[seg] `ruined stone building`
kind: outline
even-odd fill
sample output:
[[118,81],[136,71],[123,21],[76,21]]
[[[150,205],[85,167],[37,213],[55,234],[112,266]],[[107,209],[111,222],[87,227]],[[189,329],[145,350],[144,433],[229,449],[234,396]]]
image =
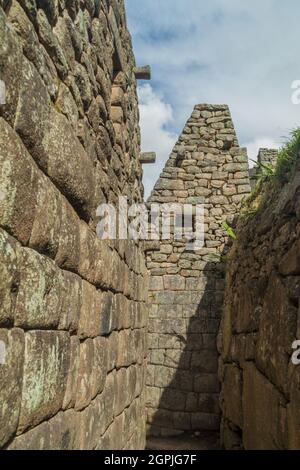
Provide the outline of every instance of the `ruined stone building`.
[[260,176],[269,169],[273,167],[276,163],[278,152],[276,149],[269,149],[263,148],[259,150],[257,161],[254,167],[249,170],[250,178],[251,188],[254,189]]
[[224,290],[224,277],[219,262],[226,248],[227,237],[223,227],[224,222],[231,224],[239,213],[241,201],[250,191],[247,152],[239,146],[228,106],[203,105],[196,106],[181,135],[150,197],[151,203],[187,203],[204,205],[204,246],[198,251],[187,251],[184,241],[161,242],[159,251],[148,251],[147,266],[150,274],[149,297],[149,351],[147,389],[148,422],[151,434],[173,435],[182,431],[219,430],[220,424],[217,336],[222,309]]
[[[244,201],[251,191],[247,151],[239,146],[229,108],[223,105],[196,105],[151,194],[148,203],[201,204],[204,208],[205,243],[199,250],[190,250],[185,239],[162,240],[157,244],[131,240],[100,240],[97,234],[97,207],[102,203],[117,204],[119,196],[127,196],[129,204],[143,202],[142,164],[153,160],[152,154],[142,155],[136,80],[149,78],[149,70],[136,65],[122,0],[0,0],[0,78],[5,97],[0,103],[0,449],[83,449],[88,450],[145,449],[147,435],[159,437],[211,432],[221,435],[221,446],[227,449],[300,449],[300,368],[291,363],[292,342],[300,338],[299,307],[300,265],[299,224],[300,166],[298,160],[286,184],[266,189],[264,196],[249,196],[253,205],[262,200],[261,209],[244,210]],[[238,239],[233,243],[226,227],[236,225],[239,218]],[[262,149],[258,161],[269,162],[274,153]],[[261,176],[258,169],[252,178]]]

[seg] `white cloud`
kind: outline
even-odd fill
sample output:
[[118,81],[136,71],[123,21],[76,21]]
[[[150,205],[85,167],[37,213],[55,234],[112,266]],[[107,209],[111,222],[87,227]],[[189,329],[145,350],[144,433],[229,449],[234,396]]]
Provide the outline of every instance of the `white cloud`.
[[149,84],[139,87],[140,113],[142,137],[142,151],[155,151],[157,154],[157,160],[155,165],[144,165],[144,174],[145,196],[149,196],[155,182],[159,176],[170,153],[176,141],[177,136],[166,129],[166,125],[171,124],[173,120],[173,114],[171,106],[155,93],[150,85]]
[[[251,147],[250,152],[253,157],[261,140],[276,144],[281,143],[290,130],[300,125],[300,105],[292,105],[292,83],[300,78],[299,50],[300,46],[300,30],[298,25],[300,13],[300,2],[296,0],[289,0],[288,4],[279,0],[211,0],[207,2],[195,0],[127,0],[128,25],[133,35],[133,41],[137,62],[141,65],[150,64],[152,68],[152,88],[157,95],[163,97],[163,102],[172,105],[174,119],[166,122],[163,130],[179,135],[187,119],[190,115],[196,103],[225,103],[230,106],[239,141],[249,143]],[[142,122],[143,132],[147,132],[146,126]]]

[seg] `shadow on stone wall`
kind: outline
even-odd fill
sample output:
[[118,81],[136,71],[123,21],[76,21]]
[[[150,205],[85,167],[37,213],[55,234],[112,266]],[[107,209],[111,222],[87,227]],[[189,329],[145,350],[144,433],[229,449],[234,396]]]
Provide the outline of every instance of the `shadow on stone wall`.
[[[219,432],[221,416],[219,403],[220,385],[218,375],[219,356],[217,343],[224,298],[226,255],[232,243],[229,241],[218,261],[214,258],[206,264],[198,281],[205,283],[204,291],[190,291],[191,305],[183,305],[182,317],[174,316],[164,319],[169,323],[170,349],[166,348],[160,352],[160,359],[164,365],[173,369],[171,380],[167,383],[168,377],[162,377],[161,393],[158,406],[154,408],[148,408],[148,436],[163,436],[168,437],[180,435],[184,433],[199,435]],[[177,334],[179,323],[183,320],[187,322],[186,334]],[[180,293],[178,293],[178,302],[180,302]],[[162,373],[168,369],[161,369]],[[198,299],[195,305],[194,299]],[[175,306],[170,305],[170,309]]]

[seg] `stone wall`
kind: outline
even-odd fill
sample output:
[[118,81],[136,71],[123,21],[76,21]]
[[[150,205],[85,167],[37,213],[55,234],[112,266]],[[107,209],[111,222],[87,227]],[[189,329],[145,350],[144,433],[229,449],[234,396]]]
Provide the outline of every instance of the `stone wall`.
[[253,190],[256,185],[258,181],[264,170],[265,171],[270,167],[274,166],[276,164],[276,160],[278,155],[278,150],[274,149],[260,148],[257,159],[257,163],[254,167],[250,169],[250,182]]
[[145,304],[147,278],[144,255],[138,244],[132,242],[104,243],[96,237],[96,207],[102,202],[116,202],[118,195],[128,195],[129,201],[141,201],[143,197],[137,98],[133,55],[122,0],[0,0],[0,79],[6,84],[6,104],[0,106],[0,338],[1,344],[0,379],[0,447],[12,449],[120,449],[144,447],[145,427],[143,387],[145,371],[147,315]]
[[292,365],[293,341],[300,339],[300,322],[299,309],[300,287],[300,247],[299,243],[300,227],[300,207],[299,203],[300,185],[300,155],[297,161],[297,167],[287,184],[280,184],[274,176],[271,183],[264,183],[263,191],[256,191],[243,212],[238,231],[238,238],[229,256],[225,304],[220,339],[220,344],[222,351],[222,365],[220,375],[223,383],[221,401],[223,414],[222,429],[223,446],[227,449],[242,448],[249,450],[300,449],[300,366]]
[[226,249],[227,235],[223,229],[223,222],[232,223],[239,212],[241,202],[250,191],[247,152],[239,147],[228,106],[197,105],[183,131],[149,199],[149,203],[177,203],[204,204],[205,242],[203,249],[196,252],[187,251],[185,241],[162,241],[158,250],[148,251],[147,264],[150,273],[149,352],[147,386],[148,432],[152,435],[171,435],[200,430],[218,430],[220,422],[219,399],[218,356],[216,340],[223,305],[224,283],[221,259]]

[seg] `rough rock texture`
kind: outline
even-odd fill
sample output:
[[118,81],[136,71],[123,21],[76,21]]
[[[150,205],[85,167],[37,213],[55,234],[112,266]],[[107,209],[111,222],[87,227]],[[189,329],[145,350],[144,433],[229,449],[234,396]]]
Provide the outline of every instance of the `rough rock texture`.
[[274,179],[257,196],[260,201],[256,213],[250,212],[242,218],[238,232],[238,239],[230,253],[226,283],[226,294],[223,318],[220,334],[220,345],[222,352],[222,363],[220,369],[220,377],[223,383],[221,401],[223,416],[221,433],[223,446],[228,449],[236,448],[255,449],[300,449],[300,427],[299,400],[300,368],[292,363],[293,342],[300,339],[299,299],[300,295],[300,207],[299,203],[300,185],[300,157],[298,157],[296,170],[292,175],[289,183],[282,185]]
[[152,435],[169,436],[199,430],[218,431],[220,423],[217,337],[223,301],[224,283],[221,259],[227,244],[227,235],[223,228],[223,222],[232,223],[240,210],[241,202],[250,191],[247,152],[239,147],[231,116],[227,106],[204,105],[196,106],[181,135],[149,199],[149,203],[177,203],[204,204],[205,245],[199,252],[188,251],[184,240],[179,241],[174,239],[161,242],[158,251],[148,251],[147,265],[150,272],[149,353],[147,383],[148,432]]
[[143,197],[138,111],[134,70],[135,65],[130,38],[126,25],[123,1],[15,0],[10,1],[0,0],[0,79],[6,83],[6,104],[0,106],[0,338],[5,347],[5,364],[0,364],[0,447],[12,449],[112,449],[145,448],[144,384],[146,349],[147,314],[145,305],[147,280],[144,254],[138,244],[131,242],[103,243],[96,236],[96,207],[103,202],[116,202],[119,195],[128,196],[129,201],[141,202]]

